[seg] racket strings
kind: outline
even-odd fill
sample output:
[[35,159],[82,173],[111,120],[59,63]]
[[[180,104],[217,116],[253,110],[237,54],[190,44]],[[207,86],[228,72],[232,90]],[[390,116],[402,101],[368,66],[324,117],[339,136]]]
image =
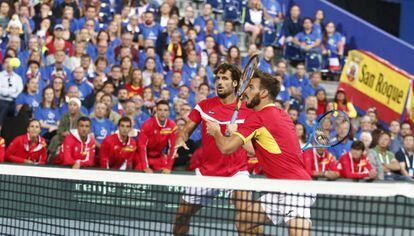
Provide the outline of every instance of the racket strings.
[[349,133],[351,126],[350,122],[346,115],[341,112],[332,112],[325,115],[320,121],[319,119],[318,125],[315,131],[315,137],[314,135],[315,142],[319,145],[328,146],[332,146],[337,144],[345,139]]

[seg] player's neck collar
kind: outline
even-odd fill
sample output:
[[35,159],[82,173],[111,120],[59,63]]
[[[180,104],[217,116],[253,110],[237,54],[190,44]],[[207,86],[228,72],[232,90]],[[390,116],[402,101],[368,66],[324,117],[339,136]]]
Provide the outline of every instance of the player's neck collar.
[[275,107],[277,106],[273,103],[270,103],[266,105],[261,108],[260,110],[262,110],[268,107]]

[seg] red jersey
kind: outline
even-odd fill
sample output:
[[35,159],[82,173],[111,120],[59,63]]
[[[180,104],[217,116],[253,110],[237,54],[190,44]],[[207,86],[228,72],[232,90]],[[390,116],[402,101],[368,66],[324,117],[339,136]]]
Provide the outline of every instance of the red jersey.
[[140,96],[142,95],[143,87],[135,87],[131,84],[126,82],[125,87],[128,91],[128,97],[131,98],[136,95],[140,95]]
[[87,166],[94,166],[95,150],[95,141],[91,134],[89,134],[87,139],[84,143],[81,139],[77,130],[73,130],[68,136],[66,136],[59,152],[54,161],[54,164],[61,165],[73,165],[78,161],[82,167]]
[[306,169],[311,176],[314,171],[318,172],[333,171],[340,172],[337,168],[337,163],[335,158],[329,151],[325,150],[322,156],[315,150],[317,149],[309,149],[304,152],[303,151],[303,156]]
[[338,168],[342,177],[347,178],[360,179],[369,177],[369,172],[373,169],[368,159],[365,155],[362,155],[360,159],[358,160],[354,159],[349,151],[340,157],[339,161]]
[[125,169],[132,166],[132,163],[136,155],[136,150],[137,146],[135,141],[129,137],[126,143],[122,142],[118,134],[113,134],[106,137],[102,142],[99,154],[100,155],[99,160],[101,168],[110,169]]
[[5,156],[5,141],[1,136],[0,138],[0,162],[4,162]]
[[[69,57],[73,56],[74,54],[73,46],[72,43],[66,40],[64,40],[64,45],[65,43],[64,50],[65,54]],[[55,54],[56,50],[55,46],[54,45],[54,41],[53,41],[46,45],[46,46],[48,50],[48,53],[51,55]]]
[[[152,117],[145,122],[144,122],[141,128],[138,141],[139,151],[138,158],[138,162],[135,169],[141,170],[149,167],[148,158],[163,158],[165,161],[163,168],[172,169],[174,163],[175,147],[175,141],[177,134],[177,128],[176,123],[169,119],[168,118],[163,126],[159,123],[156,117]],[[168,148],[167,155],[164,154],[164,150],[168,144]]]
[[23,163],[27,159],[37,164],[41,164],[42,165],[46,163],[47,157],[47,147],[46,149],[47,144],[43,138],[39,136],[37,142],[33,144],[30,144],[29,135],[25,134],[19,136],[15,138],[7,148],[6,157],[7,160],[14,163]]
[[269,178],[282,179],[290,179],[311,180],[310,176],[306,170],[302,156],[298,138],[297,138],[294,124],[288,114],[282,109],[276,108],[274,104],[269,104],[259,111],[252,113],[246,118],[245,123],[240,126],[235,134],[239,136],[245,144],[248,140],[252,140],[256,155],[263,169],[264,174]]
[[[202,118],[214,121],[220,124],[222,133],[224,134],[226,129],[226,125],[229,124],[236,104],[234,103],[225,105],[221,102],[219,97],[215,97],[206,99],[201,102],[193,109],[189,115],[189,119],[198,124],[201,122],[202,146],[203,152],[198,164],[198,167],[202,175],[211,176],[233,176],[238,172],[247,170],[247,152],[242,148],[240,148],[235,152],[229,155],[222,154],[216,145],[214,138],[207,134],[205,121]],[[246,108],[246,107],[244,102],[240,108],[236,122],[238,124],[243,123],[246,116],[252,112],[252,110]]]

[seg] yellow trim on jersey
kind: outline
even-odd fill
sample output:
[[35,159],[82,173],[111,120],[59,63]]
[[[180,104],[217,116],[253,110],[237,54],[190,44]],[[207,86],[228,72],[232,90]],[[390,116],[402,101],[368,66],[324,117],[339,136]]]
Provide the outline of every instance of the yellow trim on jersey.
[[241,138],[244,144],[254,138],[257,143],[264,149],[269,152],[273,154],[280,154],[281,150],[278,144],[271,134],[265,127],[260,127],[262,128],[257,129],[253,132],[247,137],[245,137],[241,134],[237,132],[233,132],[235,134]]
[[271,134],[265,127],[261,127],[255,131],[256,135],[255,134],[255,139],[258,144],[267,151],[273,154],[278,154],[282,153],[280,148],[278,144]]
[[267,108],[265,107],[276,107],[275,103],[271,103],[266,105],[261,109]]
[[171,134],[175,132],[175,130],[162,130],[161,129],[160,134]]
[[232,133],[234,134],[241,138],[243,142],[244,145],[247,141],[245,137],[241,134],[237,132]]
[[243,142],[243,144],[245,144],[249,141],[254,137],[255,137],[256,131],[258,130],[255,130],[255,131],[251,133],[248,137],[244,137],[241,133],[235,132],[233,133],[235,134],[241,138]]

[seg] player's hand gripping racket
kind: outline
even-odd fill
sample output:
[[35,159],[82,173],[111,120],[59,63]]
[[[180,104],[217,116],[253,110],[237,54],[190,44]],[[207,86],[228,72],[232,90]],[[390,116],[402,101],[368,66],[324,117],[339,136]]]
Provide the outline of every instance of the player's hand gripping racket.
[[259,63],[259,56],[257,55],[253,55],[249,60],[247,64],[242,73],[240,80],[238,89],[236,95],[236,106],[230,122],[232,124],[234,124],[237,118],[240,107],[242,102],[242,98],[245,91],[250,82],[257,67]]
[[348,136],[351,130],[351,124],[348,116],[345,112],[337,110],[332,110],[322,115],[314,126],[312,132],[309,137],[308,141],[302,149],[302,151],[312,148],[327,148],[335,146],[339,144],[345,140]]

